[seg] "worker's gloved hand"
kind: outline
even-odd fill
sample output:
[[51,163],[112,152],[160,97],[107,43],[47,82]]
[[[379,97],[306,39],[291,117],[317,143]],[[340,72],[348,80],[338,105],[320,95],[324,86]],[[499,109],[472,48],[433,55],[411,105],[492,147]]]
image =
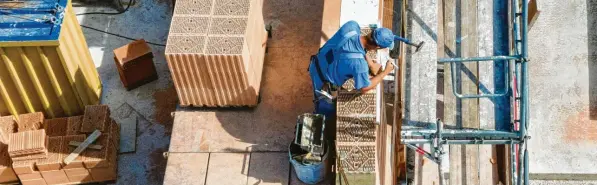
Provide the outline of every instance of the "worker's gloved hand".
[[394,70],[395,69],[394,62],[392,60],[394,59],[390,59],[389,61],[388,59],[385,65],[384,73],[388,74]]

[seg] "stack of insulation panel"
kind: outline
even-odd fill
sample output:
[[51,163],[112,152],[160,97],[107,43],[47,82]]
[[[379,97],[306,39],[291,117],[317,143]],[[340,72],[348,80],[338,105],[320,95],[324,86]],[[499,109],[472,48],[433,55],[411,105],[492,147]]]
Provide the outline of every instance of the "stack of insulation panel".
[[166,56],[177,92],[181,106],[206,106],[210,107],[223,106],[256,106],[260,87],[267,36],[262,14],[263,0],[179,0],[176,4],[173,17],[166,49]]

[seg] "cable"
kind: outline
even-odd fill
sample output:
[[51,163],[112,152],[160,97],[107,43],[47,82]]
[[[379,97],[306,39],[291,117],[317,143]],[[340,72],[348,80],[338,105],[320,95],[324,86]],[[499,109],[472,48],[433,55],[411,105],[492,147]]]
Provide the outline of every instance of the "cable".
[[[85,15],[92,15],[96,14],[105,15],[118,15],[127,12],[133,2],[133,0],[129,0],[129,2],[127,6],[124,10],[116,12],[87,12],[76,14],[76,16]],[[122,5],[121,0],[118,0],[120,7],[122,7]]]
[[[85,28],[99,32],[107,34],[118,37],[134,41],[139,39],[137,39],[121,35],[114,33],[108,32],[95,28],[84,25],[79,25],[84,28]],[[167,45],[163,44],[150,42],[146,41],[146,43],[157,46],[161,46],[164,47]]]

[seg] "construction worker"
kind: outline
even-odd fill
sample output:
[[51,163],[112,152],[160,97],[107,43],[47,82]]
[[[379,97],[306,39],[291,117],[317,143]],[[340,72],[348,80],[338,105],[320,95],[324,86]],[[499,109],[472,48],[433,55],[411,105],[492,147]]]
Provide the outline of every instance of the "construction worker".
[[389,59],[386,63],[386,68],[381,71],[381,66],[366,56],[367,51],[385,48],[393,48],[394,42],[394,35],[388,28],[377,28],[367,35],[361,37],[361,29],[357,22],[353,21],[349,21],[342,26],[323,46],[316,55],[311,56],[311,62],[309,67],[309,71],[314,91],[315,101],[315,113],[322,114],[330,118],[335,116],[335,91],[349,79],[353,77],[355,89],[364,92],[374,89],[382,80],[384,76],[388,75],[394,68]]

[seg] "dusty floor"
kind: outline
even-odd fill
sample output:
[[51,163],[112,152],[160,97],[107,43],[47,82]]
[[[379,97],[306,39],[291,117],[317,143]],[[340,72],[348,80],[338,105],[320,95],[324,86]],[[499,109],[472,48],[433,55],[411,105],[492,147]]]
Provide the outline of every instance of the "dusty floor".
[[[102,103],[108,105],[112,112],[112,116],[117,122],[131,116],[138,116],[137,138],[136,153],[119,154],[119,176],[116,184],[162,184],[166,163],[163,153],[168,150],[172,125],[172,120],[170,113],[176,109],[176,95],[164,56],[164,47],[152,45],[154,60],[158,73],[159,79],[155,81],[130,91],[126,91],[121,83],[114,63],[112,50],[131,42],[128,40],[82,27],[89,48],[103,84]],[[170,3],[166,1],[139,0],[126,13],[119,15],[91,15],[77,16],[81,25],[96,28],[108,32],[134,38],[144,39],[150,42],[165,44],[171,17]],[[112,12],[116,11],[109,5],[84,3],[86,4],[73,6],[76,12],[95,12],[99,11]]]
[[[229,159],[239,156],[233,154],[227,155],[226,152],[252,152],[242,156],[244,162],[234,163],[243,165],[239,172],[243,172],[247,182],[262,184],[268,182],[286,184],[295,184],[297,179],[292,177],[285,151],[292,137],[296,116],[301,113],[312,111],[309,77],[306,72],[309,56],[317,51],[319,44],[321,22],[322,2],[317,0],[300,1],[284,0],[264,0],[264,21],[273,26],[272,37],[268,43],[269,49],[265,60],[261,94],[261,103],[255,108],[231,109],[183,109],[175,115],[185,115],[189,117],[181,117],[188,126],[197,127],[197,131],[207,131],[210,135],[203,137],[209,145],[204,152],[219,152],[215,153],[198,154],[191,158],[201,161],[222,157]],[[184,122],[172,128],[173,119],[170,115],[176,108],[176,96],[164,56],[164,48],[159,44],[165,44],[170,23],[172,4],[168,1],[138,0],[126,13],[119,15],[90,15],[78,16],[80,24],[116,34],[134,38],[142,38],[157,45],[152,45],[154,60],[159,76],[158,80],[128,92],[123,88],[114,64],[112,50],[129,42],[128,40],[87,28],[82,28],[104,87],[102,103],[109,105],[117,121],[132,116],[138,116],[137,141],[136,153],[119,154],[119,176],[116,184],[162,184],[167,161],[163,156],[164,152],[170,151],[170,163],[176,164],[178,153],[192,150],[181,143],[188,143],[179,135],[173,135],[172,145],[170,141],[172,129],[185,129]],[[109,12],[116,11],[104,5],[82,3],[74,7],[77,13],[102,11]],[[280,159],[278,165],[266,164],[258,161],[270,161],[271,157]],[[281,169],[284,172],[272,174],[267,169],[276,171]],[[193,176],[188,178],[189,182],[200,179]],[[214,172],[214,163],[210,163],[210,169]],[[261,169],[256,171],[248,169]]]
[[[209,185],[228,184],[301,184],[296,178],[288,162],[287,148],[292,139],[296,118],[301,113],[312,112],[310,77],[307,74],[308,59],[319,47],[323,2],[318,0],[297,1],[289,0],[265,0],[263,13],[266,24],[272,24],[272,37],[268,41],[268,52],[265,59],[259,106],[252,108],[202,109],[192,108],[180,108],[176,112],[165,180],[165,184],[205,184]],[[225,157],[229,162],[220,160]],[[195,178],[184,178],[192,175]]]

